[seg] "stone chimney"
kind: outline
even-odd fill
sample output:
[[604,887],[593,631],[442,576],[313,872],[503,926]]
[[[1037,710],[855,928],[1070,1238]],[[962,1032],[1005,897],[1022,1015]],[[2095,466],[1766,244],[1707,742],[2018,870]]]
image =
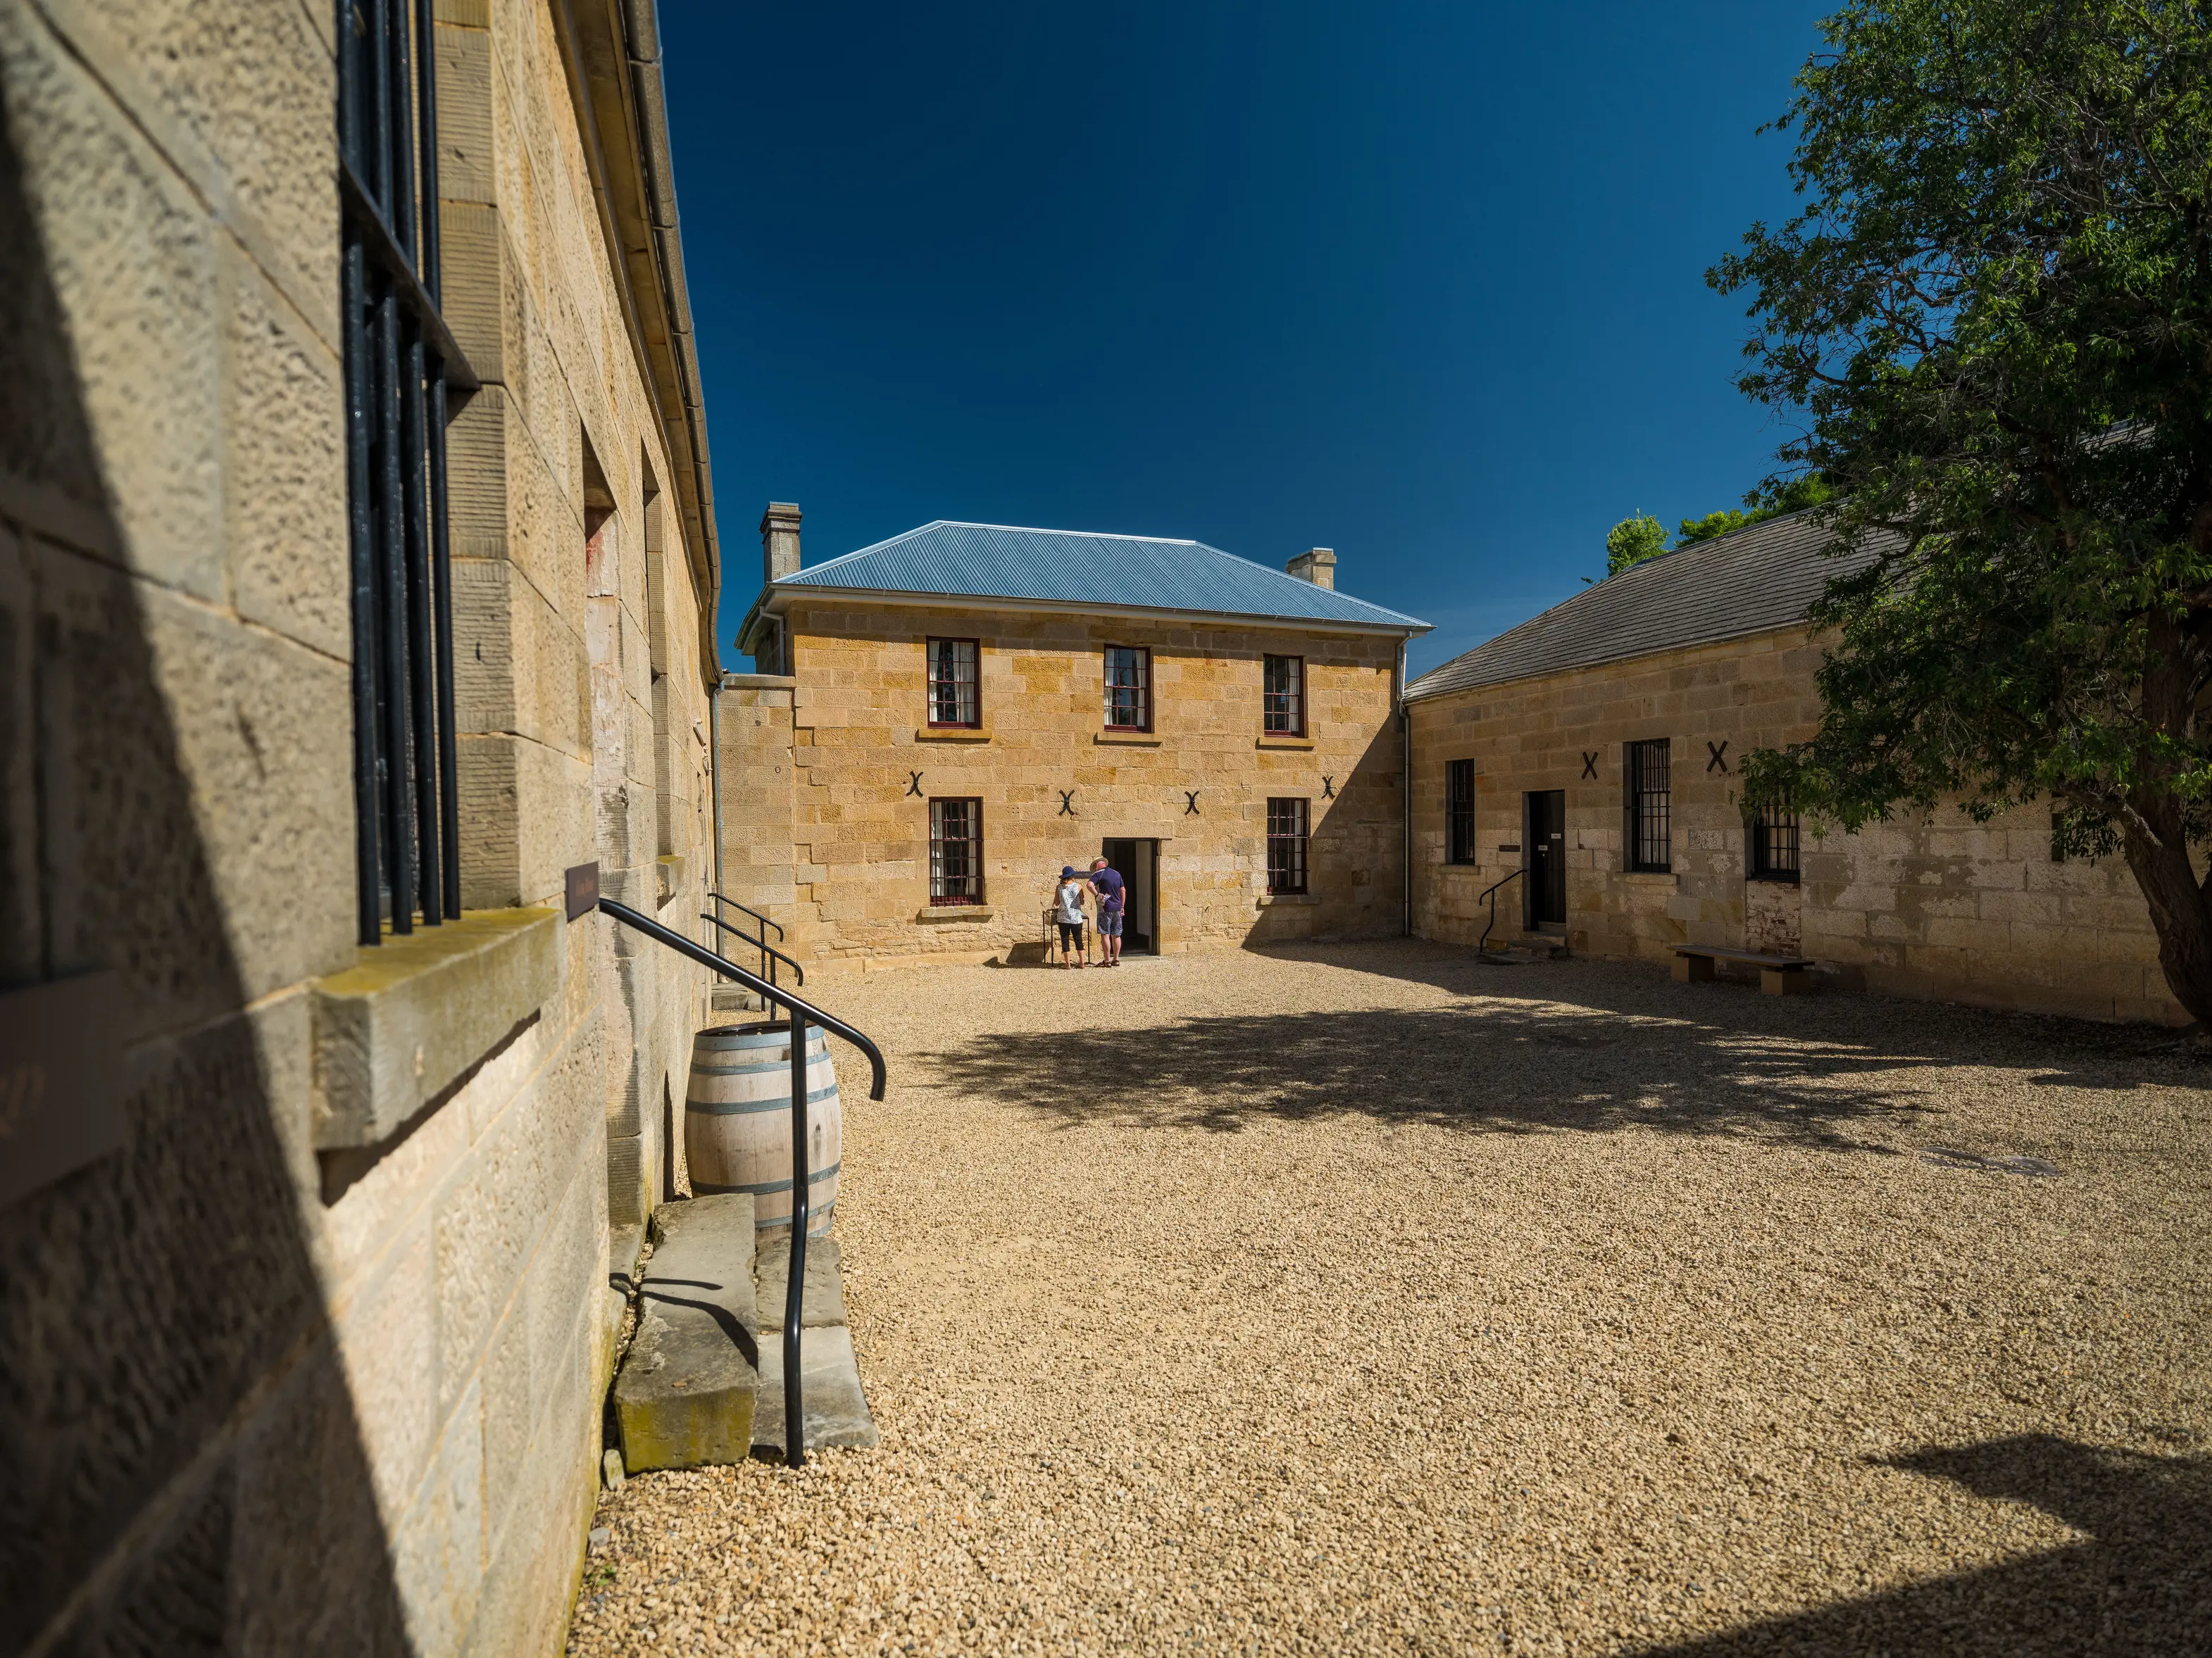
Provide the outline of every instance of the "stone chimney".
[[1326,589],[1334,590],[1336,556],[1331,549],[1316,548],[1292,557],[1285,565],[1286,572],[1294,577]]
[[793,503],[769,502],[759,526],[763,546],[764,585],[799,574],[801,567],[799,530],[802,516],[799,507]]

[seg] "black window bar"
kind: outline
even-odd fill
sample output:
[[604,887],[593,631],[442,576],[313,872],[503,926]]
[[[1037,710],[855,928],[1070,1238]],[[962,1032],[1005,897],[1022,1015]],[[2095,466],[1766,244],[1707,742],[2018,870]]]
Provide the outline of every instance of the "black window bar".
[[1788,882],[1800,878],[1800,828],[1797,812],[1785,803],[1769,803],[1757,809],[1752,825],[1753,876],[1756,878]]
[[445,428],[451,413],[479,383],[441,314],[433,0],[340,0],[337,10],[341,277],[347,404],[359,942],[377,944],[386,920],[395,934],[460,915],[457,774]]
[[1627,854],[1626,867],[1632,871],[1665,872],[1671,869],[1671,840],[1670,739],[1661,738],[1626,744],[1625,834]]
[[1267,804],[1267,890],[1272,894],[1304,894],[1308,889],[1309,801],[1303,798],[1270,798]]

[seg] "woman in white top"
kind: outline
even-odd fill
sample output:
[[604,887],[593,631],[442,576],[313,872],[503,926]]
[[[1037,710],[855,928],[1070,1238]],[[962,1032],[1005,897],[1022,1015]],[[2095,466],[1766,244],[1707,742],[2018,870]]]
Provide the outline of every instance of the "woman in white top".
[[1078,968],[1088,965],[1085,900],[1088,889],[1072,866],[1064,866],[1054,897],[1052,914],[1057,924],[1065,968]]

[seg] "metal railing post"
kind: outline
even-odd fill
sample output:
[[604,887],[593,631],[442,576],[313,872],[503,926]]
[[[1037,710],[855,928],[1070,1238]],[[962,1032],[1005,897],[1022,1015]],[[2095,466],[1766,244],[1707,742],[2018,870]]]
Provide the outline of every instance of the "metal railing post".
[[793,1164],[793,1193],[788,1278],[783,1335],[784,1404],[787,1467],[805,1466],[804,1420],[801,1376],[806,1232],[810,1219],[807,1085],[805,1016],[795,1005],[790,1011]]

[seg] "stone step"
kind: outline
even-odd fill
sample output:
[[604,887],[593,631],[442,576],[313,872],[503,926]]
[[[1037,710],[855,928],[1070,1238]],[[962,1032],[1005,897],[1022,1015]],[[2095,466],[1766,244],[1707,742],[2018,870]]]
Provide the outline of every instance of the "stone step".
[[[835,1239],[812,1238],[807,1244],[801,1340],[806,1448],[876,1446],[880,1441],[860,1379],[842,1292],[842,1253]],[[789,1278],[789,1233],[764,1232],[756,1248],[756,1293],[763,1320],[758,1399],[754,1422],[755,1449],[781,1456],[786,1444],[782,1382],[781,1318]]]
[[757,993],[736,986],[725,984],[717,986],[710,991],[710,1009],[714,1012],[760,1012],[765,1010],[765,1000]]
[[[801,1357],[804,1388],[805,1448],[810,1450],[836,1447],[873,1448],[880,1441],[861,1386],[848,1327],[842,1325],[826,1325],[802,1329]],[[771,1331],[763,1346],[753,1436],[755,1448],[781,1458],[786,1446],[781,1332]]]
[[636,1329],[613,1392],[623,1463],[628,1473],[743,1462],[754,1444],[757,1404],[761,1397],[760,1348],[752,1269],[756,1229],[753,1197],[743,1193],[711,1195],[660,1206],[652,1218],[654,1254],[646,1266],[638,1296]]
[[[803,1327],[843,1325],[848,1322],[842,1289],[842,1255],[835,1238],[816,1237],[809,1240],[806,1253],[805,1291],[802,1307]],[[787,1291],[790,1260],[788,1229],[765,1230],[757,1241],[754,1272],[756,1304],[769,1340],[774,1340],[781,1326]]]

